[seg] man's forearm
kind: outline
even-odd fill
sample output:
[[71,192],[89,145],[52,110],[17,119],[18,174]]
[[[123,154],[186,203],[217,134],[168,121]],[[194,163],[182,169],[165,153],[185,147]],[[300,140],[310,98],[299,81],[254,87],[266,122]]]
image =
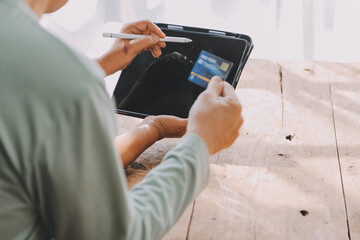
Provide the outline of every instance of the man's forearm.
[[125,168],[127,166],[134,160],[144,151],[149,147],[155,143],[159,138],[159,133],[155,128],[148,124],[144,124],[137,127],[136,128],[116,137],[115,140],[115,147],[121,158]]

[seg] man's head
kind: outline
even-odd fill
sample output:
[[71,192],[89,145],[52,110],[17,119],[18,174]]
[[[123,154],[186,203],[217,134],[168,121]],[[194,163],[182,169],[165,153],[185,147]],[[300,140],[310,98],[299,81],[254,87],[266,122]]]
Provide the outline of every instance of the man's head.
[[54,12],[64,6],[68,1],[69,0],[46,0],[49,2],[46,9],[45,13],[50,13]]
[[69,0],[25,0],[25,1],[33,11],[37,14],[39,18],[45,13],[50,13],[54,12],[64,6],[68,1]]

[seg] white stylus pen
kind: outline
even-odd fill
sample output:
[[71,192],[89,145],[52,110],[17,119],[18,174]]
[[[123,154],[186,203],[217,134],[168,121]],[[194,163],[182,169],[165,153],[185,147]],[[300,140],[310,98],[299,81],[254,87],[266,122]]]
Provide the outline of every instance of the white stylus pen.
[[[113,38],[128,39],[137,39],[142,38],[149,35],[130,34],[120,33],[103,33],[103,37]],[[166,38],[161,38],[160,41],[178,43],[188,43],[192,42],[192,40],[188,38],[178,37],[164,37]]]

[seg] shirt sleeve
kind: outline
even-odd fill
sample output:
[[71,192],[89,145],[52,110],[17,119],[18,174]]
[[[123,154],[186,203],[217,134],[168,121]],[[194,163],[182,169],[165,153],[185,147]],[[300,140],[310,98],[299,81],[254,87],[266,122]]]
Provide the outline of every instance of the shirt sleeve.
[[[159,239],[174,225],[190,202],[205,188],[209,180],[209,155],[207,146],[201,138],[194,134],[187,134],[181,140],[177,147],[168,153],[161,164],[148,173],[144,181],[134,186],[130,192],[129,200],[133,216],[133,226],[132,226],[129,239]],[[145,226],[140,228],[139,226]]]
[[168,153],[161,164],[150,172],[143,182],[128,191],[124,171],[113,145],[113,141],[115,126],[111,104],[104,88],[100,84],[88,89],[88,93],[71,106],[68,106],[64,114],[60,114],[47,131],[43,146],[38,150],[39,165],[34,170],[35,201],[40,214],[40,218],[51,236],[58,240],[67,239],[159,239],[168,231],[181,215],[185,208],[208,183],[209,173],[209,153],[206,145],[199,136],[190,134],[183,137],[179,145],[173,150]]

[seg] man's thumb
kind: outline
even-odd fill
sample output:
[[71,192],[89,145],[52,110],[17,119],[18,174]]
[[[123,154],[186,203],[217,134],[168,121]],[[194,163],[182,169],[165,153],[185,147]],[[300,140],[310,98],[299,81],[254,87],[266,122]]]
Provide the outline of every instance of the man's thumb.
[[212,92],[213,93],[217,95],[217,96],[221,96],[222,92],[223,92],[224,86],[223,80],[219,77],[217,76],[213,76],[209,84],[206,91]]

